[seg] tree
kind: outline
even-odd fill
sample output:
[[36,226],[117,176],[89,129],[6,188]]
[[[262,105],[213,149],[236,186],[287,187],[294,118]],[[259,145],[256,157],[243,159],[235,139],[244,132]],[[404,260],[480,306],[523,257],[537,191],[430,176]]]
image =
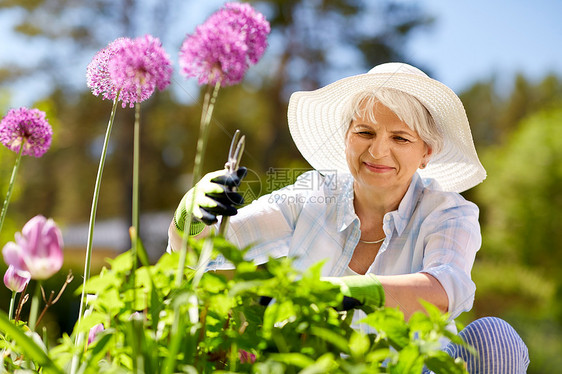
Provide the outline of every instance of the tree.
[[562,83],[558,77],[551,74],[536,82],[530,80],[520,73],[513,78],[512,89],[508,92],[500,92],[499,83],[495,78],[474,83],[469,89],[459,95],[464,104],[476,144],[482,148],[505,142],[512,132],[517,129],[519,122],[526,117],[545,107],[562,99]]
[[271,103],[273,115],[268,120],[269,133],[265,142],[262,169],[282,165],[279,160],[286,164],[288,159],[300,159],[287,130],[285,115],[289,96],[294,91],[315,89],[342,77],[356,73],[363,73],[378,63],[393,61],[405,61],[405,42],[412,33],[431,24],[432,18],[424,13],[418,5],[387,1],[377,2],[340,0],[336,1],[294,1],[272,0],[270,1],[255,1],[256,6],[262,5],[270,9],[268,16],[272,26],[272,42],[279,41],[271,47],[275,52],[275,60],[270,62],[274,68],[268,77],[265,91]]
[[560,165],[562,158],[562,111],[555,108],[543,110],[522,122],[520,126],[511,136],[505,148],[491,149],[485,156],[484,161],[488,168],[489,178],[478,190],[480,199],[487,205],[486,226],[489,240],[493,245],[494,251],[502,256],[509,252],[518,253],[521,261],[531,266],[547,269],[557,268],[562,259],[562,231],[562,218],[559,213],[562,208],[562,196],[559,191],[562,184],[562,169]]
[[[241,128],[248,140],[244,161],[260,175],[270,167],[306,165],[293,145],[286,125],[286,111],[289,92],[299,89],[312,89],[348,74],[366,71],[368,67],[388,59],[402,59],[404,52],[404,43],[412,32],[428,25],[431,20],[418,6],[387,1],[376,4],[365,1],[272,1],[253,1],[255,6],[266,14],[272,26],[269,50],[261,64],[252,69],[243,85],[222,89],[215,115],[215,124],[205,166],[207,170],[223,166],[231,136],[236,128]],[[40,40],[52,47],[33,64],[25,65],[25,74],[39,73],[51,78],[53,90],[51,96],[41,101],[50,107],[60,125],[62,143],[54,142],[52,154],[37,172],[35,179],[50,185],[38,192],[35,183],[27,189],[27,210],[40,209],[45,214],[60,214],[67,220],[86,220],[97,160],[92,154],[96,152],[109,114],[109,104],[87,94],[83,69],[96,51],[117,37],[152,33],[166,41],[180,41],[186,33],[194,31],[177,25],[177,15],[186,5],[179,1],[87,0],[37,0],[32,2],[17,0],[0,0],[0,6],[5,12],[19,10],[23,16],[14,25],[15,31],[29,40]],[[182,194],[189,186],[184,177],[191,169],[200,110],[197,98],[198,92],[193,92],[193,102],[186,105],[176,102],[174,94],[159,93],[142,107],[142,173],[141,206],[145,209],[174,209]],[[100,216],[129,215],[128,203],[133,110],[119,110],[113,136],[114,143],[105,174],[102,193],[109,206],[100,208]],[[74,66],[82,66],[79,84],[69,84]],[[204,14],[210,14],[218,4],[196,5],[209,8]],[[10,79],[17,80],[19,76],[10,75]],[[162,193],[163,188],[174,193]],[[177,52],[169,49],[171,56]]]
[[562,293],[562,279],[560,275],[560,264],[562,260],[562,219],[560,215],[562,208],[562,169],[561,165],[562,155],[562,111],[559,104],[547,107],[523,120],[508,138],[504,146],[491,148],[482,154],[482,160],[488,171],[488,180],[475,190],[477,198],[486,213],[482,218],[483,228],[483,245],[473,272],[474,280],[478,286],[477,298],[473,312],[478,315],[496,314],[510,319],[529,346],[532,359],[530,372],[551,372],[562,363],[557,353],[562,347],[559,338],[562,331],[562,306],[559,300]]

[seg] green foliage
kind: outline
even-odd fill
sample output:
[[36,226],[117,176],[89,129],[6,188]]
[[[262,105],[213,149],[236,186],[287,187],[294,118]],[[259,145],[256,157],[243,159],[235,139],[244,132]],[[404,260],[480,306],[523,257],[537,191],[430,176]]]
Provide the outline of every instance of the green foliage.
[[549,110],[544,110],[522,122],[518,130],[514,132],[506,147],[491,150],[482,157],[490,175],[488,181],[478,189],[480,199],[486,204],[487,210],[485,238],[490,247],[489,252],[501,257],[508,256],[516,261],[518,255],[524,263],[546,269],[551,269],[562,261],[562,230],[562,219],[559,213],[562,208],[562,197],[559,192],[562,181],[562,129],[560,125],[562,119],[562,110],[554,108]]
[[[0,65],[0,82],[17,82],[20,78],[42,80],[45,76],[53,90],[40,104],[49,106],[56,115],[49,118],[58,121],[52,148],[39,165],[26,165],[19,181],[24,199],[14,202],[13,211],[21,212],[21,221],[40,212],[64,224],[78,224],[87,220],[99,150],[99,139],[103,134],[111,104],[91,95],[84,81],[85,65],[99,49],[117,37],[151,34],[160,38],[173,59],[177,59],[177,48],[193,22],[192,15],[209,15],[218,5],[210,2],[192,3],[176,0],[150,2],[94,0],[67,0],[0,0],[0,11],[18,13],[11,25],[15,34],[45,46],[35,49],[36,59],[21,61],[16,58]],[[426,28],[430,21],[419,5],[383,1],[374,6],[372,2],[348,0],[311,2],[301,1],[251,1],[259,9],[265,9],[272,26],[271,46],[263,61],[250,72],[244,84],[223,89],[219,98],[207,155],[225,154],[234,128],[239,128],[246,136],[247,146],[243,164],[257,173],[265,185],[264,173],[271,167],[308,166],[294,145],[287,128],[286,117],[288,93],[296,90],[316,88],[330,75],[342,73],[342,66],[329,56],[335,44],[356,52],[357,58],[348,60],[352,71],[367,70],[379,62],[402,59],[405,53],[406,40],[417,31]],[[174,89],[185,98],[180,104],[174,92],[163,92],[144,103],[141,127],[142,156],[141,185],[141,204],[143,212],[173,210],[190,185],[190,175],[201,110],[197,92],[188,81],[174,80]],[[129,216],[132,139],[132,109],[118,111],[110,152],[105,170],[98,213],[99,219]],[[206,157],[204,167],[207,172],[223,167],[224,157]],[[365,28],[359,20],[366,14],[385,27]],[[171,22],[175,17],[196,6],[199,10],[186,15],[186,22]],[[343,33],[332,34],[333,24],[342,24]]]
[[[560,277],[560,148],[559,111],[552,110],[532,115],[562,98],[560,79],[549,75],[536,84],[518,75],[509,94],[500,93],[495,79],[477,84],[462,95],[478,149],[489,176],[487,181],[465,195],[477,202],[482,212],[483,244],[472,274],[478,290],[472,316],[495,315],[508,319],[522,335],[531,352],[531,372],[556,372],[561,365],[562,281]],[[1,236],[2,244],[12,239],[27,218],[40,212],[66,224],[86,221],[99,149],[96,144],[103,132],[111,103],[82,92],[67,91],[71,65],[79,66],[116,35],[140,35],[151,31],[159,36],[176,34],[165,29],[180,0],[150,4],[100,0],[74,1],[69,8],[67,0],[1,1],[1,9],[17,8],[16,32],[44,41],[62,38],[73,45],[68,53],[52,54],[53,48],[43,48],[48,54],[23,67],[9,61],[0,68],[0,81],[8,84],[39,73],[52,79],[53,93],[39,104],[56,128],[52,149],[38,163],[27,159],[14,194],[13,206]],[[272,49],[274,62],[258,65],[245,84],[222,91],[208,154],[222,154],[227,148],[233,128],[241,128],[248,141],[245,165],[260,175],[262,194],[267,189],[265,172],[269,167],[306,168],[289,136],[284,115],[288,92],[319,87],[327,72],[342,69],[324,56],[335,44],[330,31],[334,24],[344,25],[338,43],[361,53],[357,61],[369,67],[383,60],[401,60],[408,36],[432,22],[417,6],[387,2],[374,3],[351,1],[314,2],[272,0],[253,2],[269,11],[275,39],[283,41]],[[53,350],[61,367],[67,364],[74,353],[83,354],[88,370],[119,371],[134,365],[126,354],[118,354],[114,332],[121,336],[120,342],[134,338],[136,353],[156,346],[145,361],[158,361],[170,348],[169,330],[173,318],[170,303],[194,299],[187,282],[180,291],[172,289],[176,256],[166,255],[153,267],[142,268],[135,274],[141,289],[133,294],[126,281],[128,274],[125,258],[91,282],[106,291],[75,331],[85,331],[98,322],[106,323],[106,331],[89,350],[75,349],[73,337],[65,336]],[[197,100],[182,106],[166,91],[147,102],[143,131],[142,205],[144,210],[172,210],[188,186],[192,159],[200,111]],[[257,269],[251,264],[240,263],[236,280],[228,280],[217,274],[205,273],[196,296],[207,295],[213,308],[204,318],[209,329],[196,326],[194,332],[205,330],[203,347],[210,352],[234,352],[228,342],[220,346],[224,311],[235,310],[230,296],[235,294],[246,320],[261,327],[267,311],[269,331],[258,331],[273,345],[275,312],[282,316],[300,312],[300,300],[284,302],[268,311],[246,294],[257,287],[274,287],[272,268]],[[307,352],[288,352],[294,371],[313,361],[303,372],[351,371],[376,372],[369,364],[359,364],[360,356],[371,362],[379,362],[391,353],[383,348],[372,351],[375,338],[353,332],[336,339],[332,329],[321,326],[314,329],[314,336],[340,350],[346,340],[351,364],[336,353],[328,352],[311,357]],[[98,217],[129,216],[131,133],[131,110],[122,110],[118,115],[115,141],[108,160]],[[270,352],[261,354],[252,371],[267,373],[284,372],[288,367]],[[407,329],[387,311],[388,325],[397,324],[388,334],[398,344],[404,344]],[[129,314],[141,309],[146,335],[135,335],[139,322],[122,322],[115,313]],[[49,311],[70,320],[71,296],[63,294],[63,299]],[[8,180],[14,154],[5,149],[0,154],[2,181]],[[375,13],[383,28],[366,30],[355,16]],[[205,170],[222,168],[223,157],[207,157]],[[0,94],[0,108],[8,109],[10,98],[6,87]],[[179,371],[196,370],[180,359],[175,367]],[[50,325],[49,337],[58,336],[57,326]],[[10,300],[6,289],[0,292],[0,300]],[[158,321],[162,329],[152,333],[153,321]],[[299,18],[303,7],[307,7],[307,19]],[[307,292],[286,287],[285,292]],[[51,288],[60,287],[61,278]],[[406,361],[417,365],[416,358]],[[164,301],[157,306],[152,300]],[[212,340],[211,332],[220,337]],[[198,309],[204,308],[198,298]]]
[[476,198],[483,210],[483,244],[473,271],[473,278],[478,288],[475,304],[471,314],[475,316],[494,315],[507,319],[514,326],[528,346],[531,358],[529,373],[553,372],[562,364],[561,356],[553,352],[560,349],[560,336],[562,329],[562,308],[559,295],[562,289],[562,280],[560,276],[560,264],[562,260],[562,222],[560,214],[562,207],[561,191],[562,181],[562,109],[554,102],[534,114],[528,115],[509,136],[502,147],[496,146],[482,153],[481,159],[488,172],[488,180],[475,190]]
[[535,82],[519,74],[514,77],[512,82],[513,88],[510,92],[505,92],[494,78],[484,81],[474,83],[471,87],[460,95],[465,107],[477,148],[480,149],[505,143],[509,138],[512,132],[518,129],[520,121],[542,109],[554,106],[562,99],[562,83],[559,78],[554,75],[547,75],[542,80]]
[[[458,342],[458,337],[446,331],[447,317],[430,304],[425,305],[428,314],[415,313],[408,323],[397,309],[383,308],[371,312],[363,322],[377,329],[378,334],[364,334],[350,327],[352,312],[340,312],[336,310],[343,298],[337,286],[321,280],[321,262],[302,273],[295,270],[288,258],[272,259],[262,267],[243,260],[243,252],[223,239],[214,238],[215,253],[226,257],[237,268],[231,277],[212,271],[205,272],[197,287],[192,286],[196,269],[186,267],[184,280],[179,288],[173,287],[179,253],[165,254],[156,264],[140,267],[135,274],[135,285],[131,284],[132,259],[129,251],[110,261],[110,266],[86,283],[86,292],[91,295],[87,315],[76,325],[72,336],[65,335],[57,345],[48,351],[48,356],[9,321],[0,320],[0,330],[14,338],[13,353],[25,355],[41,367],[68,372],[74,356],[78,358],[80,373],[112,372],[161,373],[170,372],[201,373],[205,372],[302,373],[416,373],[424,366],[441,373],[464,373],[463,362],[456,362],[440,349],[439,339],[445,336]],[[88,345],[84,336],[99,322],[106,328]],[[192,241],[193,255],[199,254],[202,243]],[[274,299],[268,306],[259,303],[262,296]],[[173,324],[179,315],[179,327]]]
[[0,311],[0,330],[5,334],[1,336],[0,347],[3,348],[2,355],[5,356],[11,351],[11,340],[16,341],[18,350],[23,356],[11,353],[9,358],[3,357],[0,362],[4,361],[2,367],[5,369],[13,370],[20,367],[33,369],[31,368],[41,367],[45,373],[63,373],[56,366],[46,353],[40,337],[35,333],[31,331],[24,325],[19,326],[13,323],[4,312]]
[[506,319],[514,326],[528,346],[531,358],[529,373],[556,372],[562,363],[559,343],[562,330],[562,280],[560,276],[560,191],[562,184],[560,176],[560,104],[562,100],[562,80],[551,74],[539,80],[533,80],[520,75],[515,76],[509,86],[501,85],[494,78],[474,84],[460,96],[465,106],[481,161],[487,170],[488,178],[484,183],[463,194],[480,207],[483,238],[482,248],[478,254],[472,274],[477,290],[473,309],[460,318],[467,322],[479,317],[493,315]]

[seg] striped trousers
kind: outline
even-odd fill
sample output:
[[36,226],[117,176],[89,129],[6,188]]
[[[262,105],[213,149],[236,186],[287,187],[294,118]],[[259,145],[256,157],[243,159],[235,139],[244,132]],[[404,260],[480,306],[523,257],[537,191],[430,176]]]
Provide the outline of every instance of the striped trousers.
[[495,317],[484,317],[471,323],[458,333],[462,340],[474,348],[476,354],[473,354],[464,347],[450,343],[445,349],[448,354],[455,358],[459,357],[467,363],[467,369],[470,374],[517,374],[526,373],[530,361],[527,347],[513,327],[503,320]]

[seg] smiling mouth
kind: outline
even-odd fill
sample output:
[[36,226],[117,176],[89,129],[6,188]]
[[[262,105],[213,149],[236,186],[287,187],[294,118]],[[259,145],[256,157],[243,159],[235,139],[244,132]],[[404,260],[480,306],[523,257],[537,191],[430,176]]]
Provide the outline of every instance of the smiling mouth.
[[364,165],[371,171],[378,173],[383,173],[388,172],[393,170],[394,168],[389,166],[377,164],[372,164],[365,162],[364,161]]

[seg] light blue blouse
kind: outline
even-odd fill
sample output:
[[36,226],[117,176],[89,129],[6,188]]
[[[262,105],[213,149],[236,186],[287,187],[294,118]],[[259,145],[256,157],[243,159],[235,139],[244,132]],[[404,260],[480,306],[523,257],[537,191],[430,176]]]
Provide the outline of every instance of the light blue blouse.
[[[355,213],[353,203],[353,177],[348,174],[321,173],[312,170],[300,176],[294,184],[259,198],[246,207],[240,209],[236,216],[231,217],[227,237],[240,247],[253,246],[248,253],[248,258],[258,263],[266,262],[269,257],[291,256],[295,258],[295,266],[299,269],[305,269],[321,260],[325,261],[323,276],[340,276],[345,275],[352,255],[361,235],[359,219]],[[433,275],[442,285],[448,296],[450,317],[455,318],[464,311],[470,310],[474,301],[475,286],[471,279],[471,271],[476,253],[482,244],[478,219],[479,211],[476,205],[464,199],[459,193],[441,191],[435,180],[424,180],[416,173],[397,210],[385,214],[383,227],[386,237],[373,263],[367,271],[379,275],[393,275],[423,272]],[[221,257],[209,266],[215,268],[229,268],[228,264]]]

